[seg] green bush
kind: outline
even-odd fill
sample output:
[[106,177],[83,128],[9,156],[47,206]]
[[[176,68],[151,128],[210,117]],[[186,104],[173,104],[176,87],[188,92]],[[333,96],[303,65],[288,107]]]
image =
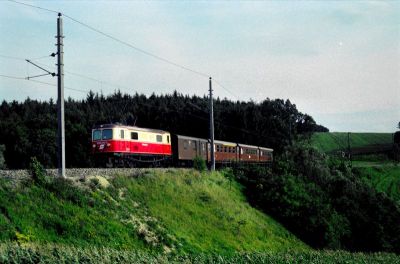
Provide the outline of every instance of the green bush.
[[207,168],[205,160],[202,157],[196,156],[193,161],[193,165],[194,169],[195,169],[202,172],[203,170],[204,172]]
[[33,180],[35,184],[39,185],[40,186],[46,186],[49,182],[49,180],[46,174],[46,172],[44,168],[40,162],[38,161],[36,157],[32,157],[29,166],[29,170]]
[[263,168],[251,167],[235,168],[235,177],[245,186],[248,199],[255,205],[276,218],[301,239],[316,248],[344,249],[354,251],[385,251],[400,252],[400,210],[394,201],[370,187],[357,177],[353,175],[349,167],[344,164],[329,161],[326,156],[312,148],[301,145],[295,145],[286,149],[282,156],[277,157],[273,171]]

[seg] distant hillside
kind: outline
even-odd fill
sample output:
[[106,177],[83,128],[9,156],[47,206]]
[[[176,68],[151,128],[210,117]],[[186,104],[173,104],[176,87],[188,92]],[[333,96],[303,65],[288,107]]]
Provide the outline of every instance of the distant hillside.
[[253,208],[248,204],[237,183],[228,179],[218,172],[212,174],[180,169],[162,169],[160,170],[144,170],[133,177],[119,176],[108,178],[98,177],[82,179],[72,182],[59,180],[47,182],[39,179],[36,183],[26,182],[18,187],[8,180],[0,179],[0,242],[13,241],[35,243],[53,243],[87,247],[92,246],[120,249],[132,249],[164,253],[172,252],[189,253],[216,252],[224,254],[238,252],[284,251],[289,250],[299,251],[308,250],[307,246],[270,217]]
[[[311,140],[311,144],[321,151],[326,153],[331,152],[337,150],[346,150],[348,146],[348,132],[318,132],[313,134]],[[350,144],[351,148],[368,147],[366,146],[388,144],[392,143],[392,133],[350,133]]]

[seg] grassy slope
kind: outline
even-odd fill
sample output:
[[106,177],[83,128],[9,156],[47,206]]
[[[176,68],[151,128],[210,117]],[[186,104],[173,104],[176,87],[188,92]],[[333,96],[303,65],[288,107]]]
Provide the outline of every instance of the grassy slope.
[[356,173],[358,173],[365,181],[368,184],[377,190],[385,193],[394,200],[400,202],[400,166],[393,164],[384,164],[386,165],[370,167],[367,166],[355,168]]
[[[338,132],[324,133],[320,132],[318,133],[314,133],[311,139],[311,144],[321,151],[325,152],[329,152],[334,150],[345,149],[347,148],[347,133],[343,132]],[[350,133],[350,143],[351,147],[359,147],[376,144],[386,144],[392,142],[392,133]]]
[[133,180],[121,177],[116,179],[116,185],[127,188],[127,197],[131,200],[144,204],[149,208],[150,214],[159,218],[165,225],[170,233],[183,242],[185,250],[199,252],[204,251],[209,252],[217,250],[219,252],[248,251],[263,251],[268,250],[277,251],[291,249],[305,249],[306,247],[274,220],[251,207],[246,201],[240,190],[240,186],[236,182],[231,183],[218,172],[211,175],[207,173],[201,174],[192,170],[167,170]]
[[45,188],[28,183],[16,189],[4,180],[0,182],[0,241],[15,240],[20,242],[59,243],[85,247],[90,246],[102,246],[119,249],[135,249],[158,252],[173,250],[180,252],[214,252],[223,253],[264,251],[307,250],[305,245],[272,219],[249,206],[240,190],[240,186],[236,182],[231,183],[220,173],[210,174],[186,170],[147,170],[144,175],[137,178],[118,177],[111,181],[111,186],[102,189],[96,180],[82,183],[85,191],[64,182],[57,182],[50,184]]

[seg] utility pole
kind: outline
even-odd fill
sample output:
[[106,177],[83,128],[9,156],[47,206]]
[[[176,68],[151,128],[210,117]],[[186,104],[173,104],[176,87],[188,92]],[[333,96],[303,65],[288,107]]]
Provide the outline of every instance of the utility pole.
[[215,161],[214,142],[214,124],[213,105],[213,100],[212,91],[213,93],[212,86],[212,79],[210,76],[209,81],[209,90],[210,96],[209,94],[210,106],[210,139],[211,149],[210,153],[211,159],[211,165],[210,170],[213,171],[215,170]]
[[58,152],[58,173],[59,177],[65,178],[65,137],[64,114],[64,75],[63,52],[63,40],[64,36],[63,35],[62,14],[58,12],[57,25],[57,66],[58,74],[57,72],[58,80],[57,84],[58,90],[58,97],[57,101],[58,115],[58,134],[57,138]]
[[352,156],[350,142],[350,132],[348,132],[347,142],[348,146],[348,157],[350,162],[350,166],[352,169]]

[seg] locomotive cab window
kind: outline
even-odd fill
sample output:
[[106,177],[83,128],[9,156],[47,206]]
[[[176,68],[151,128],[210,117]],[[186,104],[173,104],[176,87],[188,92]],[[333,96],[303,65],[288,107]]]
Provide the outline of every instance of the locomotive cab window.
[[167,143],[170,143],[170,138],[168,134],[167,137]]
[[138,140],[138,133],[136,132],[131,132],[131,139],[136,140]]
[[101,130],[94,130],[93,135],[93,140],[100,140],[102,136],[100,135],[102,134]]
[[103,140],[112,139],[112,134],[113,136],[112,129],[104,129],[102,132],[102,138]]
[[156,141],[158,142],[162,142],[162,135],[156,135]]

